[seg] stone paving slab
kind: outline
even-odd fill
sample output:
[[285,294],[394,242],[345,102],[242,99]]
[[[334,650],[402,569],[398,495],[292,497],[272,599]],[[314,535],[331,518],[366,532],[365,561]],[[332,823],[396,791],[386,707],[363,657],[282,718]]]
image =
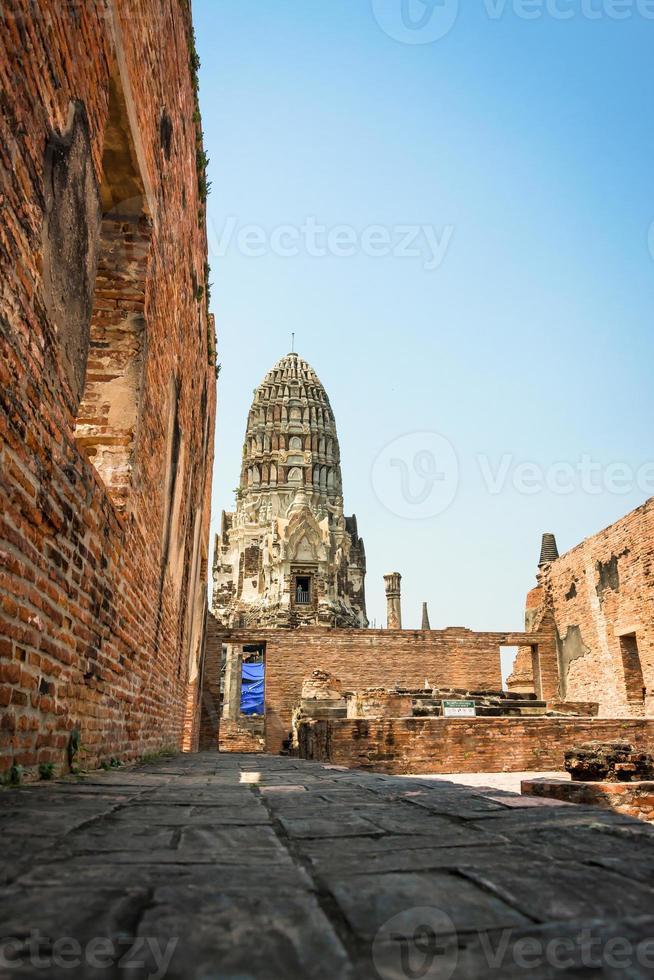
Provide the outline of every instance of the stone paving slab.
[[[374,840],[364,839],[345,839],[336,849],[331,841],[315,841],[303,842],[299,852],[310,863],[316,874],[326,878],[333,876],[340,878],[360,874],[363,866],[368,874],[403,871],[454,870],[466,868],[495,868],[499,862],[520,866],[529,859],[529,851],[524,848],[503,843],[493,844],[486,841],[480,846],[465,846],[463,839],[447,842],[422,840],[418,847],[407,845],[406,838],[396,837],[385,837]],[[361,846],[354,848],[355,842]]]
[[648,887],[638,882],[623,878],[605,869],[586,867],[581,881],[577,866],[534,859],[519,866],[498,864],[484,868],[467,866],[461,869],[463,874],[489,892],[499,896],[513,906],[521,908],[531,920],[545,923],[552,920],[572,920],[589,914],[593,918],[624,918],[648,911],[654,911],[654,882]]
[[294,817],[279,816],[279,822],[290,837],[297,838],[328,838],[362,836],[368,838],[381,832],[378,826],[369,820],[346,812],[327,814],[323,817]]
[[351,771],[281,757],[205,754],[158,761],[134,769],[0,792],[0,923],[0,980],[32,977],[208,980],[484,980],[654,977],[654,828],[592,807],[524,807],[519,797],[501,790]]
[[153,893],[154,906],[147,910],[139,925],[139,933],[149,939],[156,938],[162,945],[172,936],[182,935],[190,956],[174,958],[168,977],[184,980],[190,975],[206,977],[268,977],[273,978],[300,977],[328,980],[352,977],[352,969],[348,955],[315,896],[298,886],[295,891],[276,894],[255,888],[237,892],[223,891],[217,883],[211,891],[193,886],[162,886]]
[[442,927],[434,926],[438,934],[450,934],[450,919],[458,933],[464,933],[531,923],[532,920],[491,893],[484,894],[474,883],[456,874],[439,870],[428,873],[402,872],[370,875],[366,874],[340,879],[337,874],[326,879],[329,888],[355,934],[361,939],[371,941],[390,919],[414,907],[443,909],[448,912]]
[[[431,951],[410,953],[401,944],[378,940],[362,952],[356,966],[357,976],[383,978],[387,980],[406,980],[408,975],[462,980],[583,980],[600,977],[606,980],[629,980],[653,975],[651,943],[641,937],[654,934],[654,916],[619,921],[564,924],[555,924],[539,927],[493,930],[475,935],[440,937]],[[404,927],[407,933],[413,928],[410,920]]]
[[198,890],[235,894],[241,893],[276,896],[278,900],[284,900],[285,895],[316,891],[315,883],[304,868],[290,862],[266,866],[264,875],[259,867],[247,867],[224,863],[140,863],[136,865],[115,863],[104,856],[92,861],[76,857],[69,860],[36,867],[20,876],[20,887],[42,889],[46,886],[59,885],[69,888],[96,889],[107,887],[114,889],[128,889],[137,879],[141,887],[152,888],[175,884],[192,885]]
[[158,806],[142,800],[137,805],[120,808],[114,812],[111,818],[114,824],[126,825],[137,824],[151,826],[181,827],[186,826],[214,826],[218,822],[223,826],[233,825],[238,826],[269,823],[270,817],[264,807],[253,800],[245,801],[239,805],[212,807],[194,804],[190,806],[164,803]]

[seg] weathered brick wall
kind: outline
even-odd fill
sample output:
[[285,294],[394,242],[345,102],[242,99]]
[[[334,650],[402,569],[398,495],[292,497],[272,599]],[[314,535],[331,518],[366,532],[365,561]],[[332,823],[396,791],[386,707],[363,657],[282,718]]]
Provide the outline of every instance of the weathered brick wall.
[[654,747],[654,721],[626,719],[621,720],[533,718],[479,718],[473,719],[403,718],[399,719],[350,719],[302,722],[299,731],[301,757],[394,774],[521,771],[563,771],[565,751],[593,739],[604,741],[627,740],[637,748],[651,752]]
[[220,724],[219,747],[220,752],[253,753],[261,753],[265,751],[265,740],[263,734],[263,723],[254,725],[248,723],[250,719],[242,719],[238,721],[222,718]]
[[[654,714],[654,502],[654,497],[612,526],[589,538],[542,569],[539,587],[529,595],[526,629],[539,629],[544,613],[553,614],[556,623],[561,680],[560,697],[568,701],[599,701],[601,717],[642,717]],[[514,669],[515,689],[523,689],[531,673],[529,653],[520,653]],[[623,659],[623,649],[629,641],[620,638],[634,633],[642,674],[633,667],[633,656]],[[643,700],[642,687],[647,694]]]
[[[303,628],[295,630],[234,630],[225,632],[233,643],[265,642],[266,749],[278,753],[290,732],[292,710],[299,704],[303,680],[317,669],[326,670],[340,679],[344,690],[356,691],[374,687],[392,688],[397,685],[422,689],[426,681],[433,686],[472,689],[501,689],[500,643],[511,644],[512,635],[473,632],[462,627],[438,631]],[[550,649],[554,644],[543,642],[542,655],[545,668],[552,659]]]
[[221,659],[224,630],[213,615],[208,613],[207,618],[202,676],[202,687],[199,730],[199,751],[218,751],[221,721],[222,700],[220,683],[221,673]]
[[523,780],[521,784],[521,792],[525,795],[557,800],[576,804],[597,806],[650,822],[654,823],[654,782],[646,781],[627,783],[593,782],[577,782],[558,780],[541,780]]
[[[110,755],[128,759],[165,746],[180,746],[185,710],[197,682],[201,595],[205,588],[215,392],[211,328],[199,287],[207,281],[202,179],[198,166],[189,15],[184,0],[41,1],[7,0],[0,15],[0,199],[0,502],[0,770],[16,763],[64,762],[71,729],[79,728],[85,752],[80,762],[91,765]],[[119,131],[107,133],[112,79],[119,78],[131,126],[132,162],[138,167],[147,206],[150,241],[143,305],[142,373],[136,393],[138,414],[129,482],[116,498],[75,437],[76,414],[84,382],[83,331],[89,328],[97,238],[94,186],[104,187],[103,161]],[[58,185],[45,183],[47,147],[53,147],[56,178],[66,187],[65,153],[54,134],[64,134],[71,123],[73,102],[78,126],[72,164],[80,170],[79,186],[68,185],[68,201],[80,209],[56,215]],[[174,480],[167,471],[171,390],[175,396],[175,435],[184,453],[170,455]],[[179,499],[170,536],[165,533],[171,486]],[[91,341],[96,378],[101,349]],[[65,334],[67,319],[75,322],[78,333]],[[59,240],[60,250],[46,249],[45,241]],[[110,377],[118,377],[120,364],[111,363]],[[101,301],[111,306],[111,290],[105,290]]]
[[292,710],[299,702],[303,680],[315,669],[325,669],[339,678],[345,690],[355,691],[371,687],[392,687],[396,684],[409,687],[422,687],[426,681],[435,686],[501,688],[500,656],[497,644],[490,642],[481,634],[474,634],[464,630],[416,632],[384,630],[316,630],[279,631],[266,644],[265,674],[266,722],[266,745],[268,751],[278,752],[290,732]]

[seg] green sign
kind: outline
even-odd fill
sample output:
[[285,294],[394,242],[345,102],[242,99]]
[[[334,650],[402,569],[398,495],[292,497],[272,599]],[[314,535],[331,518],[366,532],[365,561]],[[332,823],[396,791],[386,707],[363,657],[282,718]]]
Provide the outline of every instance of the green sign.
[[475,702],[471,700],[442,700],[443,717],[476,717],[476,709]]

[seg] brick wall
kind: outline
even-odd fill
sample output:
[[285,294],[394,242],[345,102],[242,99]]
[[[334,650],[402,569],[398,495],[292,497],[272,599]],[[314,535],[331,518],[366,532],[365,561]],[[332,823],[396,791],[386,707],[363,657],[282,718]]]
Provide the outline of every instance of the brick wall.
[[563,771],[565,751],[593,739],[604,741],[627,740],[639,748],[651,752],[654,747],[654,721],[622,719],[618,720],[538,718],[482,718],[470,719],[402,718],[398,719],[350,719],[302,722],[300,732],[300,757],[393,774],[522,771]]
[[585,805],[597,806],[617,812],[649,822],[654,822],[654,782],[648,781],[621,783],[599,782],[578,782],[558,780],[541,780],[523,780],[521,784],[521,792],[526,795],[559,800],[570,803]]
[[[110,3],[7,0],[0,15],[0,87],[4,95],[0,125],[0,502],[0,771],[16,762],[29,767],[48,760],[63,766],[71,730],[79,728],[84,749],[80,764],[92,765],[111,755],[129,759],[166,746],[181,746],[185,710],[195,702],[206,570],[215,395],[212,329],[199,287],[206,282],[206,241],[201,173],[198,169],[189,13],[185,0],[114,0]],[[104,264],[100,217],[110,210],[123,237],[124,276]],[[92,417],[92,445],[75,431]],[[104,361],[102,336],[112,339]]]
[[[538,588],[531,592],[528,600],[527,629],[541,629],[543,616],[553,616],[556,625],[559,666],[561,678],[560,698],[567,701],[598,701],[601,717],[645,717],[654,714],[654,502],[653,498],[612,526],[589,538],[542,569]],[[525,689],[531,675],[529,653],[521,651],[517,659],[510,688]]]
[[255,753],[262,753],[265,749],[265,740],[263,734],[263,723],[254,725],[250,723],[250,719],[245,718],[237,721],[222,718],[220,724],[219,747],[220,752]]
[[224,631],[212,613],[208,613],[207,618],[203,664],[199,730],[199,751],[218,751],[220,733],[222,700],[220,687],[221,667],[221,659]]
[[[477,633],[461,628],[428,631],[304,628],[293,630],[231,630],[224,633],[229,642],[246,644],[262,642],[266,643],[265,662],[266,750],[277,754],[291,731],[291,712],[299,704],[303,680],[317,669],[325,670],[339,678],[345,691],[358,691],[368,688],[401,686],[422,688],[426,681],[433,686],[472,689],[501,689],[500,645],[517,645],[522,634]],[[545,635],[540,635],[540,644],[545,670],[552,659],[553,641]]]

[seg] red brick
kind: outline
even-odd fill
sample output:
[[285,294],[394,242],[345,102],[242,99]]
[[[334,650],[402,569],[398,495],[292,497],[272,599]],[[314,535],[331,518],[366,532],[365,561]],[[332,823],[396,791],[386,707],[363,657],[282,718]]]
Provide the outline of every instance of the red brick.
[[[633,718],[653,716],[654,710],[654,619],[651,613],[654,603],[654,497],[609,527],[585,540],[541,569],[538,586],[527,596],[527,629],[540,630],[545,619],[552,619],[559,636],[564,668],[563,675],[557,683],[556,699],[572,702],[598,703],[600,716]],[[521,650],[508,685],[512,690],[527,690],[533,687],[530,652]],[[628,686],[630,671],[624,660],[620,636],[629,633],[636,635],[641,674]],[[567,648],[572,656],[566,657]]]
[[[563,718],[415,718],[381,718],[322,720],[311,721],[300,725],[302,757],[394,774],[523,771],[563,771],[565,751],[593,739],[602,741],[627,740],[640,750],[652,752],[654,748],[654,720]],[[584,788],[593,784],[580,783]]]
[[[0,166],[0,277],[6,285],[0,333],[0,550],[7,558],[0,574],[0,698],[6,735],[19,725],[21,742],[6,739],[0,746],[0,773],[16,761],[36,759],[36,745],[45,736],[50,760],[65,768],[68,733],[78,727],[89,750],[87,766],[109,755],[128,759],[165,746],[181,747],[186,727],[189,747],[197,743],[199,642],[191,650],[191,631],[201,615],[206,581],[189,581],[195,540],[205,558],[208,546],[216,372],[207,342],[213,327],[205,304],[197,299],[197,286],[205,286],[206,235],[197,174],[195,100],[189,64],[191,28],[188,0],[163,0],[154,17],[150,0],[114,0],[110,6],[42,0],[37,18],[28,0],[9,0],[5,17],[0,20],[0,85],[7,96],[0,133],[0,147],[11,146],[11,166]],[[148,189],[153,231],[103,223],[103,234],[123,237],[125,250],[104,248],[90,328],[94,339],[118,326],[99,311],[109,293],[118,315],[144,315],[146,346],[132,484],[101,478],[75,434],[76,410],[59,338],[46,301],[44,149],[54,134],[66,131],[72,99],[83,103],[88,118],[90,165],[100,186],[111,79],[118,78],[137,127],[132,140]],[[163,529],[169,507],[165,483],[170,442],[171,391],[177,388],[177,423],[185,449],[179,460],[178,485],[184,488],[175,534],[182,574],[172,575],[163,552]],[[159,124],[164,106],[173,129],[169,160],[163,148]],[[141,280],[116,277],[117,261],[132,272],[149,249]],[[87,369],[87,396],[99,371],[96,349],[91,348]],[[21,23],[29,30],[29,46],[21,42],[16,31]],[[128,437],[113,432],[115,444]],[[55,690],[41,686],[56,679]]]

